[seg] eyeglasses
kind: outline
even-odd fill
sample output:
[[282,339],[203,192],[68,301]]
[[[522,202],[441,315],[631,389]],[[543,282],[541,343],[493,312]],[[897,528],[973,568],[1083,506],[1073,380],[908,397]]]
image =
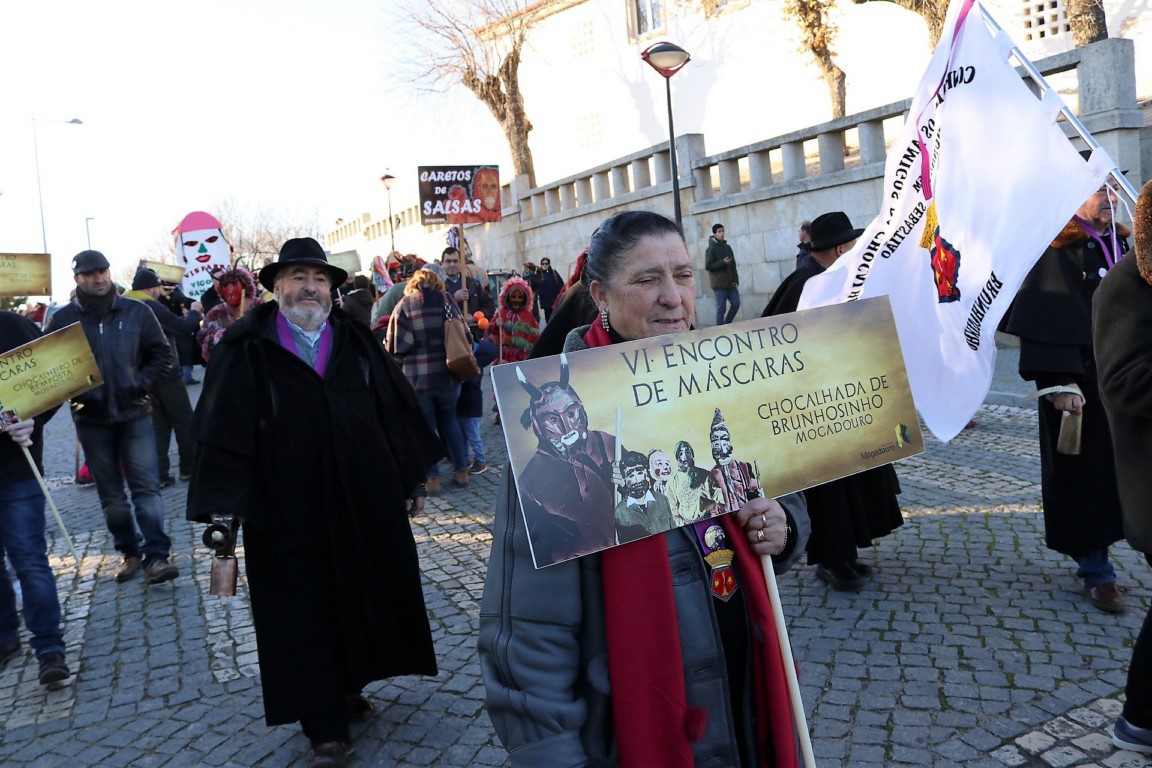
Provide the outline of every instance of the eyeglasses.
[[1100,188],[1096,190],[1095,194],[1107,194],[1110,196],[1118,196],[1118,189],[1111,184],[1103,184]]

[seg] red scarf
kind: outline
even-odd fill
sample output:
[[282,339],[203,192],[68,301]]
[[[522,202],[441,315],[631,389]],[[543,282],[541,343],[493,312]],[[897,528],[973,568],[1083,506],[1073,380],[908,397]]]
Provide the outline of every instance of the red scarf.
[[[651,536],[602,553],[608,657],[617,744],[621,768],[693,768],[692,742],[703,736],[708,712],[687,706],[683,666],[670,563],[664,536]],[[757,715],[757,749],[760,768],[795,768],[799,765],[794,720],[775,622],[759,557],[753,553],[733,514],[719,518],[735,554],[735,562],[750,619],[760,630],[753,636],[753,677],[758,683],[754,692]],[[607,331],[595,321],[583,338],[589,348],[612,344]],[[771,738],[773,754],[764,754],[763,745]]]

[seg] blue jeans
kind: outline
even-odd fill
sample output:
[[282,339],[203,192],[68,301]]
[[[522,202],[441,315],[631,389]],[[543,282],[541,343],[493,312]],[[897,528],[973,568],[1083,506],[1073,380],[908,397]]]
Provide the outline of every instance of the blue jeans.
[[[165,532],[163,508],[160,494],[155,437],[151,416],[143,416],[134,420],[105,425],[76,422],[76,430],[95,482],[108,529],[113,536],[115,548],[126,556],[142,557],[145,568],[156,558],[168,558],[171,544]],[[132,498],[131,507],[125,492],[125,479]]]
[[[741,305],[740,297],[738,287],[734,286],[729,289],[714,289],[716,305],[716,325],[719,325],[731,323],[735,317]],[[730,305],[725,315],[725,304]]]
[[[45,499],[36,480],[29,479],[0,485],[0,549],[6,551],[18,578],[23,595],[24,620],[31,637],[30,644],[37,657],[49,653],[65,653],[65,646],[60,627],[61,613],[55,578],[48,561],[45,533]],[[13,587],[6,571],[0,574],[0,644],[19,638],[19,627]],[[7,570],[0,564],[0,570]]]
[[[436,431],[448,450],[449,456],[456,470],[466,470],[469,466],[462,432],[456,416],[456,405],[460,391],[460,384],[444,388],[418,392],[418,398],[426,421]],[[439,477],[438,463],[430,467],[427,474],[428,477]]]
[[459,417],[459,421],[468,447],[472,452],[474,460],[481,463],[486,463],[484,444],[481,436],[480,429],[482,417]]
[[1109,560],[1107,547],[1100,549],[1092,550],[1082,555],[1074,556],[1074,560],[1078,563],[1077,577],[1083,579],[1086,587],[1090,588],[1104,584],[1116,582],[1116,575],[1113,567]]

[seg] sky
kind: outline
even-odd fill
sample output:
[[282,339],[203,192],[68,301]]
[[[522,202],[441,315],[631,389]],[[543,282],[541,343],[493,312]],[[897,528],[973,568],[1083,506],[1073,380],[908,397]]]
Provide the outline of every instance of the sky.
[[[496,122],[470,93],[459,87],[442,95],[419,90],[409,80],[401,10],[397,0],[208,0],[195,3],[69,0],[11,0],[0,26],[0,237],[0,253],[47,252],[53,254],[53,295],[65,299],[73,284],[69,267],[72,255],[90,246],[108,255],[115,274],[171,246],[171,231],[185,214],[234,199],[241,207],[260,208],[324,227],[367,211],[379,217],[388,204],[380,177],[387,170],[398,178],[392,194],[395,209],[417,200],[416,166],[496,160],[508,166],[508,152]],[[37,185],[38,164],[43,205],[43,234]]]

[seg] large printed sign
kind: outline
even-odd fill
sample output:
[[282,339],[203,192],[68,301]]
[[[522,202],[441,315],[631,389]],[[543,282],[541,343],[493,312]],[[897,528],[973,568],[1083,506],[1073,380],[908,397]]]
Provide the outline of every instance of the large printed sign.
[[51,295],[51,267],[49,254],[8,253],[0,253],[0,296],[10,296]]
[[31,418],[63,402],[101,385],[103,381],[82,327],[78,322],[21,346],[0,354],[0,412],[15,413],[21,419]]
[[494,367],[493,382],[535,565],[542,567],[733,511],[755,495],[779,496],[922,452],[923,443],[888,299],[884,297]]
[[501,203],[499,171],[496,165],[479,166],[422,166],[418,168],[420,196],[421,224],[425,226],[440,224],[453,225],[471,223],[493,222],[501,220]]

